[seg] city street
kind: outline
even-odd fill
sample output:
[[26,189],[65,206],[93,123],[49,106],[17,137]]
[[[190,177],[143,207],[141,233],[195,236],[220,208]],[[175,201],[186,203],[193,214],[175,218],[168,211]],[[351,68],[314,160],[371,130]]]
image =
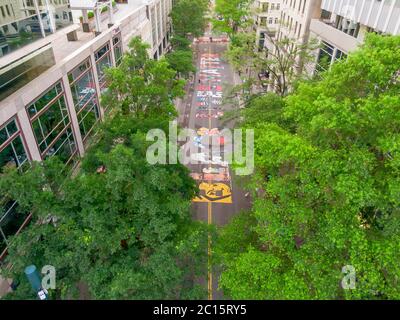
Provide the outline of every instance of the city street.
[[[231,110],[233,106],[224,104],[224,99],[233,85],[240,81],[230,66],[222,57],[227,46],[227,37],[211,36],[210,32],[206,32],[205,36],[196,40],[194,47],[197,64],[197,73],[184,100],[183,113],[180,117],[182,127],[196,130],[197,136],[194,140],[198,151],[195,155],[190,154],[191,160],[198,160],[198,164],[189,165],[193,177],[198,183],[201,195],[193,200],[192,210],[194,219],[205,221],[220,226],[227,224],[233,216],[242,210],[250,207],[250,199],[245,197],[245,192],[240,187],[235,180],[234,172],[224,158],[224,146],[231,150],[231,141],[221,136],[221,131],[226,128],[233,129],[229,127],[221,127],[220,119],[226,111]],[[209,269],[207,285],[208,289],[208,299],[223,299],[222,293],[218,289],[218,271]],[[212,255],[212,244],[209,240],[209,255]]]

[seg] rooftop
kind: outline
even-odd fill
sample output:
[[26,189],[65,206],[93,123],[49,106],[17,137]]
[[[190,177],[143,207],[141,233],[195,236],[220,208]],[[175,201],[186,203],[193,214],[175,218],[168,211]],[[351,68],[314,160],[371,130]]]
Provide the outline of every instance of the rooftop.
[[[74,24],[64,28],[44,38],[42,38],[15,51],[0,58],[0,68],[1,68],[23,57],[36,50],[49,44],[52,46],[56,64],[87,43],[95,38],[95,31],[87,32],[83,32],[82,27],[80,23],[74,23]],[[129,4],[117,4],[114,8],[114,21],[119,21],[147,2],[144,0],[129,1]],[[101,29],[104,30],[108,29],[109,18],[107,12],[101,13]],[[72,31],[77,31],[77,41],[69,41],[67,38],[67,34]],[[77,22],[82,14],[81,10],[74,10],[73,14]],[[90,25],[94,25],[94,18],[89,21]]]

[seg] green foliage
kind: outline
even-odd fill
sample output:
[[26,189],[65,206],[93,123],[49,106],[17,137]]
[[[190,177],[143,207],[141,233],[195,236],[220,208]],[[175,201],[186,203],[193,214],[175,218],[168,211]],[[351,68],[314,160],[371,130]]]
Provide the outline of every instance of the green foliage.
[[175,72],[164,58],[158,61],[149,58],[148,51],[149,46],[138,37],[132,39],[129,45],[129,50],[124,56],[121,63],[118,68],[111,68],[106,70],[107,75],[107,79],[110,83],[109,88],[102,97],[102,102],[115,110],[121,110],[124,114],[131,113],[138,117],[142,117],[152,115],[164,115],[172,117],[177,114],[173,102],[174,99],[184,94],[183,88],[184,82],[180,80],[176,80],[176,70]]
[[[399,150],[400,62],[400,36],[369,35],[361,49],[349,55],[347,59],[334,64],[331,70],[323,73],[320,81],[300,83],[295,91],[282,101],[274,97],[261,98],[245,112],[244,127],[256,127],[255,158],[256,172],[249,187],[255,197],[252,212],[255,222],[243,225],[257,233],[257,239],[244,242],[247,250],[225,258],[220,285],[229,296],[236,299],[248,298],[261,299],[399,299],[400,256],[399,171]],[[342,266],[353,265],[356,272],[356,289],[344,290],[341,286]],[[225,247],[233,243],[242,243],[243,234],[230,232],[228,228],[245,229],[239,226],[228,226],[224,232],[232,235],[225,240]],[[275,101],[277,108],[269,106],[267,100]],[[262,104],[269,115],[261,115]]]
[[173,49],[176,50],[190,50],[191,41],[184,37],[178,35],[174,35],[171,39],[171,44]]
[[165,55],[165,57],[172,69],[173,68],[180,75],[185,76],[183,77],[188,77],[189,74],[194,72],[197,70],[196,69],[193,64],[193,54],[191,50],[176,50],[174,51]]
[[221,19],[216,19],[212,22],[215,29],[220,31],[225,32],[231,37],[238,32],[240,28],[244,29],[252,25],[251,19],[249,19],[250,11],[250,6],[253,0],[216,0],[215,12],[218,17],[219,15]]
[[175,34],[181,37],[187,37],[189,34],[194,37],[198,37],[202,35],[204,31],[206,25],[206,21],[205,17],[208,6],[208,0],[177,0],[174,5],[172,9],[171,16]]
[[166,61],[151,61],[147,55],[147,47],[138,38],[131,42],[131,50],[124,58],[120,67],[108,70],[111,92],[103,100],[114,108],[112,115],[101,124],[97,133],[97,142],[86,151],[79,170],[72,175],[65,175],[65,166],[55,157],[40,163],[33,162],[29,171],[21,172],[14,168],[6,168],[0,179],[0,193],[18,202],[20,211],[33,211],[33,221],[18,235],[11,238],[6,264],[12,262],[12,269],[2,271],[2,276],[19,281],[20,285],[16,291],[7,295],[6,299],[34,299],[35,295],[25,277],[23,268],[34,263],[39,269],[46,264],[56,267],[56,289],[49,291],[51,299],[70,299],[82,296],[82,286],[87,287],[90,298],[99,299],[199,299],[205,297],[205,291],[193,280],[204,274],[207,258],[208,229],[204,224],[191,221],[190,204],[197,191],[196,183],[189,175],[188,169],[182,165],[150,165],[146,159],[147,148],[152,142],[146,141],[146,134],[151,129],[158,128],[167,133],[173,98],[181,93],[181,83],[173,79],[175,74]]

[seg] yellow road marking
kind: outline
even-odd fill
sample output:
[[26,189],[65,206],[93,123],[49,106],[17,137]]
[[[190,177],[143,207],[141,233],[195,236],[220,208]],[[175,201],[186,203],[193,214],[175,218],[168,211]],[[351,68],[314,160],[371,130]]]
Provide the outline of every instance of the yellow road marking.
[[[212,273],[211,254],[211,236],[209,233],[208,238],[208,299],[211,300],[213,299],[213,291],[212,284],[213,280],[212,277],[213,277]],[[212,203],[209,202],[208,205],[208,223],[209,225],[212,224]]]
[[219,183],[221,182],[216,183],[202,182],[199,186],[200,191],[202,191],[205,193],[196,197],[192,200],[193,202],[220,203],[232,203],[232,196],[231,187],[224,183]]

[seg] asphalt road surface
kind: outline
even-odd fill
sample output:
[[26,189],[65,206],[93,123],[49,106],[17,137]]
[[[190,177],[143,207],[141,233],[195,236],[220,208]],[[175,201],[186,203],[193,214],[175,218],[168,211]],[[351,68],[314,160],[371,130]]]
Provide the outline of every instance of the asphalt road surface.
[[[193,144],[196,150],[187,153],[193,162],[197,160],[197,164],[189,164],[192,176],[198,183],[201,195],[193,200],[192,209],[193,218],[220,226],[227,224],[234,215],[238,214],[241,210],[250,208],[250,199],[245,196],[246,192],[242,190],[235,178],[235,173],[226,162],[226,156],[232,148],[232,139],[227,135],[221,135],[221,131],[226,128],[231,129],[229,125],[222,128],[220,117],[227,111],[235,107],[226,104],[224,100],[237,79],[234,75],[232,68],[224,59],[223,54],[227,47],[226,37],[214,36],[210,39],[211,34],[208,30],[204,37],[197,39],[194,45],[195,56],[197,61],[197,72],[185,98],[180,118],[183,127],[195,130],[196,134]],[[224,299],[218,287],[219,271],[209,267],[207,279],[200,280],[208,287],[208,300]],[[209,240],[209,255],[212,255],[212,244]]]

